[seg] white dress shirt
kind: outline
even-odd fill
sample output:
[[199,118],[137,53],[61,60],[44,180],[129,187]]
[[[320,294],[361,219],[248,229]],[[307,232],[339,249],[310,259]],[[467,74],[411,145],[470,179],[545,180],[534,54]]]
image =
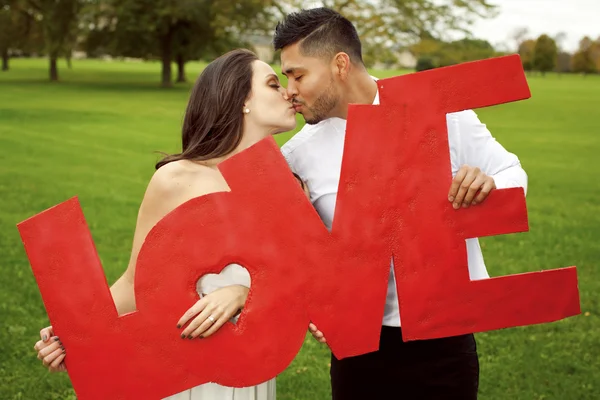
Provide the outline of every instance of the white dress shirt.
[[[308,185],[311,201],[327,228],[331,230],[340,176],[345,134],[346,120],[338,118],[331,118],[314,125],[306,125],[283,146],[281,150],[291,169],[299,175]],[[484,124],[480,122],[475,112],[471,110],[446,114],[452,173],[454,177],[462,165],[478,167],[486,174],[493,177],[497,188],[522,187],[527,191],[527,176],[517,156],[507,151],[494,138]],[[489,278],[484,261],[478,239],[466,239],[469,273],[472,280]],[[400,315],[393,266],[391,267],[387,295],[382,324],[388,326],[400,326]],[[379,105],[379,96],[377,92],[373,105]]]

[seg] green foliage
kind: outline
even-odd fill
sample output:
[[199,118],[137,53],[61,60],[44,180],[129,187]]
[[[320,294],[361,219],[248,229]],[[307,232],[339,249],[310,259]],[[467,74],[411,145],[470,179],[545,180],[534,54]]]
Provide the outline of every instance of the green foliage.
[[[411,44],[420,39],[442,40],[448,33],[453,32],[467,33],[472,22],[475,17],[487,18],[496,14],[496,6],[486,0],[368,0],[323,0],[310,3],[315,6],[324,6],[334,9],[352,21],[356,27],[361,39],[368,64],[373,65],[377,62],[388,64],[394,60],[383,49],[397,50],[400,44]],[[279,6],[285,10],[303,8],[306,2],[298,0],[279,0]]]
[[8,65],[9,56],[8,52],[14,35],[15,26],[13,22],[14,16],[14,12],[8,4],[4,4],[0,3],[0,55],[2,58],[2,70],[5,71],[9,69],[9,63]]
[[521,58],[522,63],[525,71],[532,71],[534,68],[534,63],[535,41],[530,39],[522,42],[519,46],[518,52]]
[[[27,24],[25,29],[28,33],[33,31],[31,38],[38,39],[42,39],[44,44],[44,53],[47,54],[50,62],[49,74],[50,80],[54,81],[58,80],[57,59],[63,56],[70,57],[71,52],[75,46],[78,32],[78,21],[79,13],[85,0],[16,0],[11,2],[15,9],[19,10],[20,15],[24,18],[23,22]],[[28,48],[27,44],[22,43],[21,48]]]
[[84,51],[88,57],[94,58],[106,55],[115,55],[115,29],[117,18],[113,0],[89,0],[85,2],[79,18],[80,32],[80,41],[78,44],[78,50]]
[[398,62],[398,58],[396,52],[391,48],[382,44],[373,44],[363,49],[363,61],[367,66],[381,65],[388,69],[393,68]]
[[579,50],[573,55],[571,67],[573,72],[588,74],[598,72],[590,51],[588,50]]
[[556,65],[557,53],[557,47],[555,41],[547,35],[544,34],[539,37],[535,43],[533,61],[533,66],[535,70],[542,72],[542,74],[554,70]]
[[[114,29],[114,52],[119,55],[149,59],[161,59],[163,63],[162,86],[172,86],[171,73],[169,67],[171,60],[176,59],[183,63],[188,60],[213,57],[241,44],[243,34],[249,29],[260,29],[262,18],[271,2],[264,0],[246,0],[233,2],[221,0],[190,0],[174,2],[170,0],[111,0],[116,22]],[[253,15],[257,18],[248,18]]]
[[446,42],[429,37],[427,38],[422,38],[418,43],[411,47],[411,51],[421,59],[426,60],[431,63],[433,67],[441,67],[446,66],[493,57],[496,53],[492,45],[488,42],[484,40],[466,38],[450,42]]
[[40,24],[29,11],[25,0],[0,0],[0,53],[3,59],[3,70],[9,70],[8,60],[11,52],[27,53],[29,51],[39,51],[43,49],[43,43],[41,40]]
[[417,72],[427,70],[436,68],[431,58],[424,57],[420,57],[417,62],[416,66],[416,70]]
[[573,56],[571,64],[573,72],[583,73],[586,74],[600,72],[600,37],[595,42],[586,36],[580,42],[579,49]]
[[466,38],[465,39],[454,41],[443,47],[442,57],[440,61],[440,66],[454,65],[460,63],[478,60],[485,59],[495,56],[496,52],[491,44],[485,40]]

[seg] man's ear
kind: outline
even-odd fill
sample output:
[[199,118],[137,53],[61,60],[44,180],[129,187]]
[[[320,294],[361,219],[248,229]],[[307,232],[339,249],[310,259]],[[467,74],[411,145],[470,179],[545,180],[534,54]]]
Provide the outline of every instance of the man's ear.
[[332,61],[332,66],[333,72],[335,76],[342,80],[346,80],[349,73],[351,67],[351,63],[350,58],[348,54],[344,52],[338,52],[334,57]]

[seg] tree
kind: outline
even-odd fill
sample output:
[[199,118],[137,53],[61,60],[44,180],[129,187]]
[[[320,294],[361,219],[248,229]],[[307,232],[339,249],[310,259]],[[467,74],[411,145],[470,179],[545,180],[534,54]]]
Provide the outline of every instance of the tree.
[[78,49],[84,51],[88,56],[93,58],[115,53],[115,30],[117,18],[114,0],[86,0],[79,16],[80,38],[79,42],[77,43]]
[[2,56],[2,71],[8,71],[9,67],[9,49],[11,46],[11,42],[14,40],[16,27],[17,27],[16,21],[16,11],[11,1],[2,1],[0,4],[0,52]]
[[599,37],[591,44],[590,48],[591,58],[594,60],[596,72],[600,72],[600,37]]
[[171,70],[171,65],[173,58],[173,42],[176,30],[188,20],[197,17],[196,12],[205,12],[204,1],[174,2],[167,0],[113,0],[116,23],[114,35],[115,43],[115,54],[131,57],[146,58],[152,58],[156,56],[162,61],[162,78],[161,82],[164,87],[172,87]]
[[464,39],[453,41],[443,47],[443,52],[444,60],[442,65],[451,65],[466,62],[490,58],[496,55],[496,51],[488,41],[484,40],[468,38],[464,38]]
[[522,63],[525,71],[533,71],[533,62],[534,52],[536,41],[530,39],[527,40],[523,41],[519,47],[518,52],[521,58]]
[[113,0],[116,24],[114,33],[115,43],[115,52],[121,55],[145,58],[160,58],[162,67],[161,82],[163,87],[172,87],[172,62],[176,59],[178,66],[178,81],[185,81],[185,64],[189,59],[198,58],[203,51],[218,48],[222,49],[236,42],[235,38],[253,27],[256,22],[264,20],[262,16],[268,6],[272,5],[272,0],[242,0],[238,1],[222,0],[188,0],[184,1],[162,0]]
[[571,67],[574,73],[575,72],[581,73],[585,74],[594,73],[598,71],[596,64],[593,57],[593,48],[594,42],[590,38],[586,36],[580,41],[579,45],[579,49],[573,56],[571,63]]
[[34,25],[36,22],[27,12],[23,5],[23,1],[13,0],[0,0],[0,51],[2,58],[2,71],[9,71],[9,50],[22,50],[28,47],[27,42],[31,33],[34,31]]
[[435,66],[430,58],[424,57],[422,57],[418,59],[416,67],[416,71],[418,72],[435,68]]
[[589,51],[585,51],[579,50],[573,56],[571,66],[572,70],[579,73],[588,74],[597,72],[596,67]]
[[447,42],[433,38],[429,36],[425,36],[417,43],[410,47],[411,52],[417,56],[419,60],[425,60],[434,67],[439,67],[448,66],[461,63],[489,58],[495,56],[496,52],[492,45],[487,41],[478,39],[468,38]]
[[[356,27],[362,42],[364,51],[367,55],[371,54],[375,55],[381,51],[382,45],[388,47],[409,47],[425,37],[437,40],[446,40],[455,33],[461,33],[466,34],[475,17],[490,17],[495,15],[496,7],[486,0],[367,0],[323,0],[314,2],[310,5],[328,7],[336,10],[353,22]],[[297,0],[280,0],[277,4],[281,14],[285,14],[291,9],[303,8],[303,1]]]
[[440,66],[441,63],[443,42],[430,36],[431,35],[423,34],[419,41],[410,47],[410,51],[419,59],[426,60],[431,63],[432,67]]
[[380,17],[367,22],[371,22],[366,26],[373,32],[377,31],[377,19],[384,23],[384,27],[388,37],[394,39],[400,39],[404,34],[420,35],[426,32],[434,37],[443,39],[455,32],[468,33],[468,28],[472,23],[475,17],[489,17],[495,15],[496,7],[485,0],[441,0],[437,1],[427,0],[382,0],[373,2],[375,8],[373,13]]
[[555,41],[547,35],[543,33],[537,40],[534,47],[533,62],[533,68],[545,75],[545,73],[554,69],[556,65],[557,51],[557,47]]
[[51,81],[55,81],[59,80],[57,62],[58,58],[62,56],[70,56],[77,37],[78,19],[79,13],[84,3],[84,0],[23,0],[23,5],[27,10],[27,12],[40,22],[45,45],[45,50],[49,59],[49,77]]

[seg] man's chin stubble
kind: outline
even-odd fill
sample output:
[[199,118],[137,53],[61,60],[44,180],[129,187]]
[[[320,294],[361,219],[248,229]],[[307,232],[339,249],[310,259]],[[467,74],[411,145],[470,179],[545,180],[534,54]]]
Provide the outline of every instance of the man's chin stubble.
[[303,113],[304,120],[305,118],[305,123],[310,124],[308,125],[313,125],[317,124],[323,120],[324,119],[316,117],[310,118],[306,118]]

